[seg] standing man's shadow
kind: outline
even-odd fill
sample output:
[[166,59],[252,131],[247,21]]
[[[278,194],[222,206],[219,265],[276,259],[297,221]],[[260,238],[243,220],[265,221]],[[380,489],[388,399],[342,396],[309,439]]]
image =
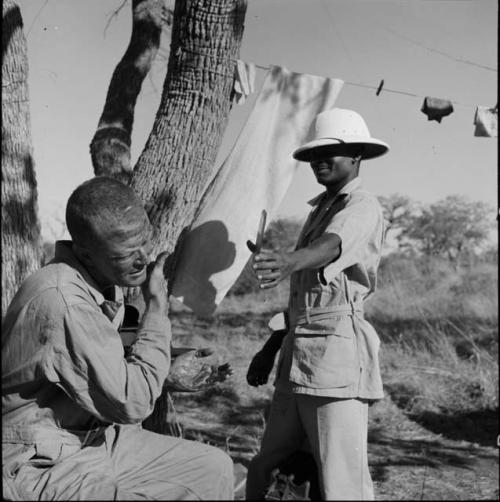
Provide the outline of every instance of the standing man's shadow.
[[191,230],[187,231],[183,237],[177,262],[172,293],[176,298],[182,298],[182,302],[197,314],[202,315],[212,315],[217,306],[215,301],[217,292],[210,279],[213,274],[226,270],[234,263],[236,252],[235,244],[229,240],[228,232],[224,222],[217,220],[206,222]]

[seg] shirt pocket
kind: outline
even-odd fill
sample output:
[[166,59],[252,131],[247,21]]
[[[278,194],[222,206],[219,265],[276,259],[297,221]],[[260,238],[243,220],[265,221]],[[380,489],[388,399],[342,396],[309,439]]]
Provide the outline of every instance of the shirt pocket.
[[359,360],[355,335],[351,316],[338,316],[327,319],[318,320],[305,324],[296,327],[295,332],[290,380],[296,384],[319,389],[345,387],[355,384],[359,377]]

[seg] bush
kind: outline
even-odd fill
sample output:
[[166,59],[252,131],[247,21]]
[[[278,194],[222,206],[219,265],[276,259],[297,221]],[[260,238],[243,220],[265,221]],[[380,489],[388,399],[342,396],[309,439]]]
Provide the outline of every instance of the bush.
[[52,241],[44,241],[42,247],[43,245],[42,260],[42,265],[46,264],[54,258],[55,247],[55,243]]
[[475,318],[490,322],[498,319],[498,268],[496,264],[481,262],[457,268],[445,258],[431,257],[408,257],[397,252],[382,258],[379,270],[378,289],[372,299],[367,303],[366,310],[370,316],[386,322],[399,320],[418,319],[424,320],[458,318]]
[[436,329],[418,337],[409,332],[395,343],[385,345],[381,354],[381,363],[385,388],[397,404],[407,412],[416,415],[428,412],[450,414],[455,414],[481,410],[492,410],[498,408],[498,364],[495,357],[485,349],[478,346],[467,333],[461,334],[468,339],[472,349],[471,355],[465,359],[457,350],[457,338]]

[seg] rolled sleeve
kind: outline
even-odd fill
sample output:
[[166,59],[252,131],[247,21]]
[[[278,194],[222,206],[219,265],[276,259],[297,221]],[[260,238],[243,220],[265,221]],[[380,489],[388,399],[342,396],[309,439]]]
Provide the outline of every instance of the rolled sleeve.
[[84,303],[68,306],[64,316],[63,327],[64,339],[53,345],[53,356],[48,358],[47,377],[59,386],[76,402],[87,411],[103,421],[119,423],[136,423],[142,421],[152,412],[156,400],[160,394],[170,366],[170,341],[171,337],[170,324],[166,316],[146,313],[139,329],[136,342],[132,345],[130,353],[126,358],[120,336],[108,319],[90,305]]
[[324,266],[319,272],[321,281],[327,283],[332,281],[340,272],[361,261],[369,241],[374,232],[383,220],[381,208],[375,196],[353,196],[343,209],[333,217],[331,222],[325,230],[324,234],[335,234],[339,236],[341,240],[341,251],[339,257],[331,263]]

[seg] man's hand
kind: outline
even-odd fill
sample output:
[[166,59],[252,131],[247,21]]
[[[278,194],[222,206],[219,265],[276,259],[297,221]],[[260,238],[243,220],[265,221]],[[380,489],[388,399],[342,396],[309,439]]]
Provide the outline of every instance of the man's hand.
[[250,363],[246,378],[249,385],[256,387],[267,383],[268,379],[273,367],[275,358],[275,354],[271,354],[262,350],[257,352]]
[[[295,264],[293,257],[293,252],[289,253],[280,250],[276,251],[267,249],[263,249],[253,257],[253,270],[261,289],[267,289],[275,287],[280,282],[289,277],[294,270]],[[251,241],[247,241],[248,248],[253,252],[256,250],[255,245]]]
[[129,287],[123,288],[125,303],[129,304],[133,301],[141,294],[142,290],[141,286],[135,286],[133,287]]
[[220,366],[208,364],[203,359],[213,354],[213,349],[200,349],[198,350],[189,350],[179,355],[172,360],[170,371],[165,382],[165,386],[174,391],[193,392],[204,390],[214,386],[216,383],[225,381],[227,377],[234,373],[228,362]]
[[169,255],[169,252],[163,252],[158,255],[157,259],[148,265],[147,278],[142,287],[143,296],[146,304],[148,307],[153,302],[157,308],[163,312],[167,312],[168,306],[168,296],[167,283],[164,276],[164,270],[165,262]]

